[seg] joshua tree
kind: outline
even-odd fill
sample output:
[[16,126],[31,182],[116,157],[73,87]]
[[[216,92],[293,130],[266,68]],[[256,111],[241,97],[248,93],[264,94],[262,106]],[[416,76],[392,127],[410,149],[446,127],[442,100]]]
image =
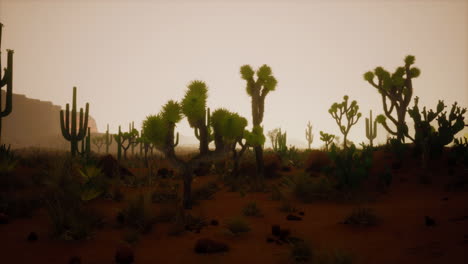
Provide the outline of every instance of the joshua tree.
[[[264,115],[264,111],[265,99],[269,92],[274,91],[277,85],[277,81],[273,75],[270,67],[266,65],[261,66],[258,70],[254,72],[250,65],[245,65],[240,68],[241,77],[246,81],[246,92],[251,97],[252,117],[252,121],[253,125],[252,132],[263,130],[261,127]],[[254,146],[256,161],[258,179],[263,182],[264,176],[263,147],[262,145]],[[253,79],[256,72],[257,78],[257,80]]]
[[307,127],[305,131],[305,136],[308,143],[308,147],[309,151],[311,149],[311,145],[313,142],[314,136],[312,132],[312,128],[313,128],[309,121],[307,124]]
[[[411,67],[415,61],[415,56],[408,55],[404,60],[405,64],[403,67],[398,67],[392,75],[382,67],[378,67],[373,71],[366,72],[364,75],[364,79],[375,88],[381,94],[384,113],[386,115],[380,115],[376,118],[377,122],[382,124],[387,131],[392,135],[397,137],[400,142],[404,142],[406,137],[407,137],[414,141],[414,139],[408,135],[408,127],[406,124],[405,119],[408,106],[410,103],[413,93],[413,88],[412,79],[417,78],[420,74],[420,70],[415,67]],[[395,125],[396,129],[394,130],[389,127],[386,121],[387,117]],[[392,114],[395,109],[396,117]],[[374,81],[375,77],[377,77],[377,81]]]
[[65,118],[63,110],[60,111],[60,120],[62,135],[66,140],[70,141],[71,147],[71,155],[75,157],[78,150],[78,142],[84,139],[86,135],[86,129],[88,126],[88,121],[89,105],[90,104],[86,103],[86,109],[84,115],[84,121],[83,118],[83,110],[84,109],[80,108],[78,128],[77,130],[77,122],[76,95],[76,87],[73,87],[73,96],[71,118],[71,129],[70,126],[70,117],[69,104],[66,104]]
[[371,148],[373,145],[373,140],[376,138],[377,134],[377,121],[372,119],[372,110],[370,110],[370,117],[368,118],[366,118],[366,136],[369,140]]
[[[3,25],[0,23],[0,144],[1,142],[2,120],[2,118],[7,116],[11,113],[12,109],[13,79],[13,50],[7,50],[7,66],[4,70],[4,74],[2,78],[1,52],[2,29]],[[3,111],[1,93],[1,88],[6,85],[6,101],[5,108]]]
[[91,141],[92,141],[93,145],[95,145],[97,149],[97,152],[100,153],[101,146],[102,147],[105,143],[106,139],[106,135],[102,135],[104,136],[97,136],[93,137]]
[[122,133],[119,125],[119,133],[118,135],[114,135],[115,140],[118,145],[118,159],[122,158],[121,157],[121,151],[123,148],[124,154],[124,159],[127,159],[127,150],[134,144],[135,144],[138,137],[138,130],[134,129],[132,130],[130,124],[129,128],[129,132]]
[[[350,105],[348,105],[348,96],[345,95],[343,98],[345,100],[341,103],[334,103],[329,110],[329,112],[335,120],[341,131],[344,137],[343,144],[345,150],[347,147],[347,136],[351,127],[356,124],[360,117],[361,117],[361,113],[358,112],[359,108],[356,101],[352,101]],[[346,119],[347,123],[343,125],[343,115]]]
[[[211,151],[206,149],[206,145],[209,137],[208,128],[204,131],[206,123],[206,108],[207,88],[205,83],[200,81],[194,81],[189,84],[187,93],[182,101],[182,105],[172,100],[165,104],[158,115],[148,116],[143,123],[143,135],[150,141],[160,150],[176,169],[180,170],[183,178],[183,207],[189,210],[192,206],[191,195],[191,186],[193,175],[193,170],[202,162],[219,160],[225,158],[226,151],[222,150]],[[176,124],[181,121],[183,112],[186,116],[193,129],[199,129],[200,153],[188,160],[182,159],[177,156],[175,152],[175,147],[178,142],[178,135],[174,143],[174,133]]]
[[[138,136],[138,130],[137,132],[137,136],[133,141],[131,144],[131,152],[132,156],[134,155],[134,151],[135,145],[136,147],[139,143]],[[129,124],[129,131],[133,131],[135,130],[134,125],[134,123],[133,120],[131,124]]]
[[335,137],[335,135],[325,133],[322,131],[318,132],[320,133],[320,139],[325,142],[326,151],[330,150],[329,149],[329,146],[333,141]]
[[109,152],[109,148],[112,143],[112,138],[113,138],[111,134],[109,132],[109,124],[107,124],[107,128],[105,136],[106,153],[108,154]]

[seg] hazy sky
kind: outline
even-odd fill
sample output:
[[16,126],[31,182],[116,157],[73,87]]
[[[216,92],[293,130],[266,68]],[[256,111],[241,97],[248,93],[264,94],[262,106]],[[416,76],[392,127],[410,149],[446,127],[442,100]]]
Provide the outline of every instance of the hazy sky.
[[[292,138],[305,142],[304,131],[308,119],[312,122],[315,136],[314,147],[321,145],[318,130],[341,134],[334,120],[328,113],[331,103],[341,101],[344,94],[357,101],[364,116],[350,132],[349,139],[357,143],[365,141],[365,120],[371,108],[375,115],[383,112],[380,94],[362,79],[363,73],[380,65],[391,71],[402,64],[406,54],[416,55],[416,65],[423,73],[414,81],[415,95],[420,97],[420,105],[435,108],[438,98],[450,105],[455,101],[464,107],[468,107],[468,0],[422,1],[385,0],[375,1],[304,1],[292,0],[222,1],[206,0],[166,1],[106,0],[95,1],[37,0],[0,0],[0,21],[4,24],[2,49],[15,49],[14,92],[63,106],[71,100],[73,86],[78,86],[78,105],[90,102],[90,112],[97,122],[100,132],[109,124],[114,133],[121,124],[126,130],[131,120],[139,126],[146,115],[158,113],[162,104],[171,99],[181,100],[190,80],[201,79],[209,85],[208,105],[212,108],[225,107],[246,117],[251,125],[250,99],[245,92],[245,82],[240,78],[239,69],[241,65],[249,64],[256,68],[264,64],[270,65],[278,82],[277,90],[269,94],[266,100],[264,123],[265,132],[279,126],[288,132],[289,143],[297,143]],[[194,135],[184,119],[177,129],[184,135]],[[379,126],[379,139],[385,139],[387,132]],[[1,58],[6,62],[5,51]]]

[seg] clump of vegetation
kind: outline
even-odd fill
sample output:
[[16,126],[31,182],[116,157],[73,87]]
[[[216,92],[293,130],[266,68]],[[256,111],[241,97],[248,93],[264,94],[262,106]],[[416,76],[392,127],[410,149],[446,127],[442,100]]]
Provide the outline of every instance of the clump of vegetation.
[[313,256],[311,247],[310,246],[307,242],[303,241],[299,241],[295,243],[291,243],[291,252],[290,250],[291,257],[295,263],[300,263],[309,262]]
[[282,184],[290,189],[293,195],[297,198],[303,202],[308,203],[319,200],[324,200],[328,199],[333,192],[333,186],[327,177],[323,176],[319,177],[311,177],[304,173],[300,173],[290,177],[283,177]]
[[232,234],[237,235],[237,234],[249,232],[251,229],[247,221],[244,219],[240,217],[230,218],[226,223],[226,227]]
[[280,211],[286,213],[296,213],[298,210],[295,206],[294,207],[290,201],[285,201],[283,202],[282,202],[280,207],[279,208]]
[[263,216],[263,215],[260,209],[257,204],[258,203],[252,202],[250,202],[246,204],[243,209],[242,212],[244,216],[252,216],[259,217]]
[[129,229],[131,230],[126,231],[123,236],[123,241],[125,241],[127,243],[132,245],[137,243],[138,242],[140,238],[140,234],[137,230],[133,229]]
[[341,250],[336,249],[330,252],[319,252],[314,256],[313,263],[322,264],[351,264],[355,261],[353,261],[353,258],[348,252]]
[[139,196],[129,201],[124,209],[120,210],[122,215],[124,224],[128,226],[137,230],[142,233],[148,233],[151,231],[152,227],[155,222],[155,217],[152,211],[151,205],[148,197],[145,197],[142,193]]
[[194,204],[198,201],[203,200],[209,200],[213,198],[213,196],[219,189],[218,185],[214,182],[209,182],[199,187],[194,189],[192,193],[192,200]]
[[343,223],[346,224],[357,226],[374,226],[378,224],[378,218],[375,213],[371,208],[357,208],[352,211],[350,215],[346,217]]

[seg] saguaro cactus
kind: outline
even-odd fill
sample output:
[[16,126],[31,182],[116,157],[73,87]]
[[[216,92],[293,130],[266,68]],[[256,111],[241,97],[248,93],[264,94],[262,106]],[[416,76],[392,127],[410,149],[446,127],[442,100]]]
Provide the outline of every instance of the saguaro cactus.
[[[379,115],[376,120],[392,135],[397,137],[400,142],[404,142],[406,136],[407,137],[414,141],[412,137],[408,135],[408,127],[406,124],[405,120],[407,109],[411,101],[413,90],[412,79],[417,78],[420,74],[420,69],[411,66],[415,63],[415,57],[410,55],[404,59],[405,65],[402,67],[398,67],[392,75],[382,67],[378,67],[373,71],[366,72],[364,75],[364,79],[375,88],[381,94],[384,112],[385,115]],[[386,122],[387,117],[395,125],[396,130],[391,129]],[[392,115],[394,109],[396,113],[396,117]],[[373,81],[375,77],[377,77],[377,81]]]
[[369,139],[371,148],[373,145],[373,140],[376,138],[377,134],[377,121],[372,119],[372,110],[370,110],[370,118],[366,118],[366,137]]
[[118,133],[119,134],[114,135],[115,141],[117,145],[117,159],[120,160],[121,160],[122,146],[122,139],[121,126],[119,126]]
[[89,158],[91,150],[91,136],[90,129],[88,126],[87,131],[87,133],[85,137],[86,138],[81,141],[81,151],[78,151],[78,152],[82,157]]
[[71,147],[71,155],[75,156],[78,150],[78,142],[84,139],[86,135],[86,128],[88,127],[88,123],[89,103],[86,103],[86,108],[83,120],[83,108],[80,108],[79,121],[77,130],[77,125],[76,94],[76,87],[73,87],[73,96],[71,118],[71,129],[70,126],[70,117],[69,104],[66,104],[66,109],[65,118],[63,110],[60,111],[60,120],[62,135],[66,140],[70,141]]
[[305,136],[308,143],[308,149],[311,149],[311,145],[313,141],[314,137],[314,135],[312,133],[312,126],[309,121],[307,125],[307,127],[305,131]]
[[[4,70],[4,74],[2,78],[1,52],[1,48],[2,30],[3,24],[0,23],[0,144],[1,142],[2,120],[2,118],[7,116],[11,113],[12,109],[12,101],[13,79],[13,50],[7,50],[7,66]],[[6,85],[6,101],[5,108],[3,111],[1,93],[1,88]]]
[[[253,124],[252,132],[260,130],[264,115],[264,111],[265,99],[269,92],[274,91],[277,85],[277,79],[273,76],[271,68],[267,65],[262,65],[255,73],[250,65],[245,65],[240,68],[241,77],[246,81],[246,92],[251,97],[252,117],[252,126]],[[260,181],[263,181],[264,177],[263,145],[258,145],[254,146],[257,169],[257,176]],[[255,74],[257,75],[257,80],[253,79]]]
[[105,136],[106,153],[108,154],[109,152],[109,148],[112,143],[112,138],[113,138],[111,134],[109,132],[109,124],[107,124],[107,128]]

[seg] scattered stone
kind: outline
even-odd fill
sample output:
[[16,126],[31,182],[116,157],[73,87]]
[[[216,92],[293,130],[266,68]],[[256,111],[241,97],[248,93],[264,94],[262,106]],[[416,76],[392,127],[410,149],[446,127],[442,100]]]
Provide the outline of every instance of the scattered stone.
[[278,245],[282,245],[284,243],[280,240],[276,240],[276,244]]
[[280,225],[272,225],[272,229],[271,229],[272,231],[271,232],[273,236],[279,237],[281,232],[281,230]]
[[276,240],[275,239],[271,237],[267,237],[266,241],[268,242],[266,243],[272,243]]
[[447,201],[448,199],[448,197],[446,197],[442,198],[443,201]]
[[6,214],[2,213],[0,213],[0,224],[8,224],[9,222],[9,218]]
[[78,256],[74,256],[70,258],[69,263],[70,264],[81,264],[82,262],[81,263],[81,258]]
[[135,256],[134,258],[134,253],[132,248],[126,245],[122,245],[117,248],[115,256],[115,262],[118,264],[130,264],[134,262]]
[[125,222],[125,215],[121,212],[119,212],[116,217],[116,221],[121,225],[123,225]]
[[302,219],[301,217],[290,214],[285,218],[289,221],[301,221]]
[[218,226],[219,225],[219,221],[215,219],[211,220],[210,224],[213,226]]
[[428,226],[435,226],[436,224],[436,223],[435,219],[432,218],[428,216],[425,216],[425,225]]
[[28,241],[33,242],[38,240],[38,235],[34,232],[30,232],[27,238]]
[[301,212],[300,210],[299,215],[304,216],[305,214],[302,210]]
[[201,254],[206,254],[224,252],[228,251],[229,249],[228,245],[222,242],[215,241],[211,239],[205,238],[204,238],[197,240],[194,249],[196,253]]

